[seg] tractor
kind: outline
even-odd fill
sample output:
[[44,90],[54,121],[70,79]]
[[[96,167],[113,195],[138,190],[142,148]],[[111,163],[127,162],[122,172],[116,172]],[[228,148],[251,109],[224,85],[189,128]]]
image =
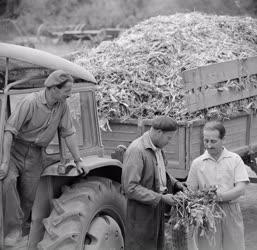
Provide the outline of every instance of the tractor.
[[[72,95],[68,100],[79,144],[80,154],[87,164],[87,171],[82,175],[78,172],[65,143],[57,130],[53,141],[44,149],[44,169],[37,190],[31,213],[29,226],[24,234],[28,234],[28,240],[24,245],[24,249],[34,250],[39,249],[45,250],[100,249],[124,249],[125,224],[126,201],[121,188],[121,179],[122,165],[121,161],[104,155],[104,150],[101,138],[97,109],[96,95],[97,87],[96,81],[92,74],[82,67],[65,59],[49,53],[28,47],[4,43],[0,43],[0,140],[3,141],[4,129],[6,121],[15,108],[19,104],[19,100],[30,93],[41,90],[44,86],[44,81],[51,72],[57,69],[61,69],[72,75],[75,81],[73,88]],[[3,246],[3,214],[1,201],[1,218],[0,222],[1,246]],[[0,161],[2,157],[3,146],[1,142],[0,147]]]

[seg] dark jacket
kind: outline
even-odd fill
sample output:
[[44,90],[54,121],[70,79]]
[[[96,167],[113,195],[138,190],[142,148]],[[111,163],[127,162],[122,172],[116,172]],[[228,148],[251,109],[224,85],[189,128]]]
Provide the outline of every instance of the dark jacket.
[[[126,236],[125,241],[125,250],[155,250],[163,249],[164,245],[164,206],[161,201],[161,195],[159,192],[159,182],[156,156],[150,140],[149,132],[147,132],[131,143],[125,154],[122,176],[122,183],[123,189],[127,198]],[[171,178],[171,185],[174,185],[176,179]],[[167,161],[163,153],[165,165],[167,165]]]

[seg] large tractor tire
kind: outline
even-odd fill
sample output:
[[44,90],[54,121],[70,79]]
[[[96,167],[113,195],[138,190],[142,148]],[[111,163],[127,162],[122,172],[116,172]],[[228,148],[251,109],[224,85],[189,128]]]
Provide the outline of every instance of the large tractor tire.
[[67,188],[59,198],[53,201],[53,209],[49,217],[43,221],[45,228],[45,232],[43,240],[38,245],[38,249],[43,250],[93,250],[108,249],[119,250],[124,249],[124,230],[126,203],[125,199],[121,192],[121,187],[119,183],[100,177],[87,177],[71,187]]

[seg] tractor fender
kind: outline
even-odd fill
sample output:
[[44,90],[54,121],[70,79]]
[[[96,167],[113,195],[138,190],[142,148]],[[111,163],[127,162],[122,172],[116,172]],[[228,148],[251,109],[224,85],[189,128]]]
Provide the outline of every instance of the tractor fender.
[[[43,172],[41,176],[69,176],[73,177],[78,176],[81,174],[77,171],[76,166],[73,161],[70,162],[64,165],[60,165],[60,162],[51,165],[46,168]],[[96,169],[108,166],[112,166],[117,167],[121,169],[123,164],[119,161],[120,160],[103,157],[93,156],[90,156],[86,157],[82,157],[82,158],[86,164],[86,170],[85,175],[91,171],[95,169]],[[64,171],[60,171],[60,167],[64,168]]]
[[[95,178],[99,181],[101,178],[107,180],[104,182],[115,183],[116,188],[115,189],[120,192],[120,184],[121,166],[122,166],[121,162],[115,159],[107,158],[101,158],[97,156],[90,156],[88,157],[82,157],[87,164],[87,176],[82,176],[79,180],[75,177],[80,175],[75,168],[75,163],[70,163],[72,164],[67,166],[74,166],[68,173],[63,175],[58,173],[58,163],[51,165],[45,169],[41,176],[39,184],[37,189],[37,193],[33,204],[32,215],[32,221],[30,233],[28,246],[28,250],[39,249],[35,246],[37,246],[38,242],[42,240],[44,235],[45,230],[43,226],[42,222],[44,218],[48,217],[53,205],[52,201],[56,195],[59,191],[63,192],[70,185],[68,179],[75,179],[77,184],[84,180]],[[114,186],[111,183],[109,186]],[[99,189],[100,192],[103,189]],[[119,195],[120,199],[122,197]]]

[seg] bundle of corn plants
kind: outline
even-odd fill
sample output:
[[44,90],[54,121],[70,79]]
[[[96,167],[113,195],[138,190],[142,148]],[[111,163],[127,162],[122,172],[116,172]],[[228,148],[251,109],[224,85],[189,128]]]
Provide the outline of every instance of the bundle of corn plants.
[[[169,231],[175,235],[177,230],[180,234],[180,236],[185,237],[189,234],[191,238],[195,232],[199,233],[199,235],[207,238],[212,245],[214,242],[214,235],[216,231],[216,223],[220,220],[226,215],[215,199],[216,194],[215,190],[210,189],[208,190],[199,190],[197,191],[187,190],[184,192],[180,192],[174,196],[175,205],[172,207],[171,216],[169,222],[169,227],[171,227]],[[175,234],[171,231],[175,231]],[[181,242],[178,243],[181,245]]]

